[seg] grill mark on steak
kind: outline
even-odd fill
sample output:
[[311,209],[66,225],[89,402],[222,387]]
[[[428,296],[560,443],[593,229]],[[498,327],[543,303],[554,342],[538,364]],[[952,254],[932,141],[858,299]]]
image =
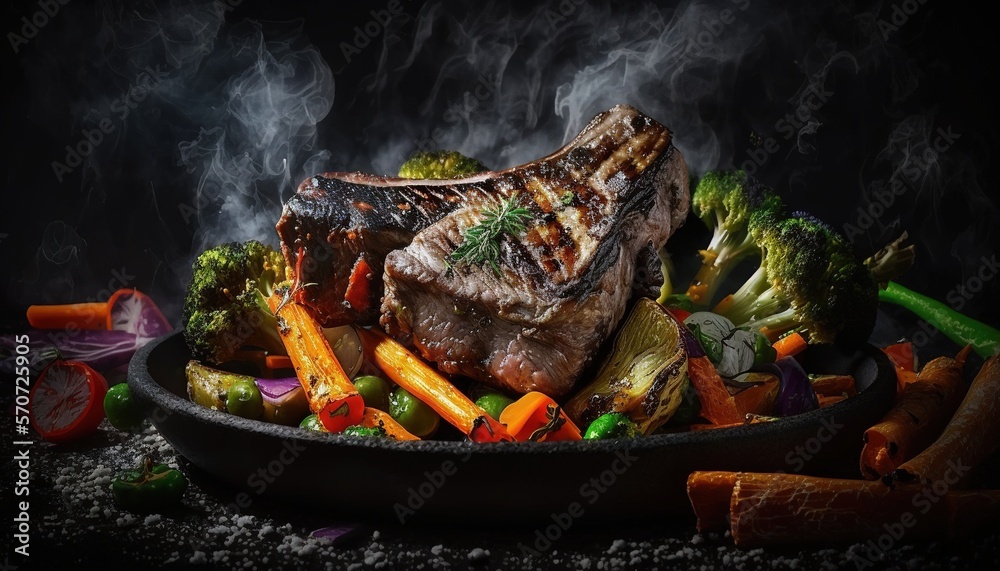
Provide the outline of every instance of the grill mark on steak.
[[[310,307],[324,326],[352,323],[373,324],[378,318],[383,286],[383,263],[388,252],[407,246],[417,233],[460,207],[480,208],[517,191],[537,216],[556,212],[555,233],[560,239],[550,243],[541,232],[537,237],[550,247],[536,258],[538,271],[551,271],[557,284],[566,282],[576,275],[581,254],[596,247],[589,228],[601,228],[602,221],[612,217],[618,204],[616,196],[669,147],[669,132],[629,106],[618,106],[597,116],[574,140],[553,154],[526,165],[444,181],[414,180],[360,173],[324,173],[306,179],[284,206],[277,228],[286,262],[298,271],[299,284],[317,284],[297,290],[296,300]],[[353,305],[344,299],[352,271],[361,257],[372,270],[368,297]],[[600,251],[598,270],[608,268],[613,251]],[[560,201],[566,191],[574,192],[570,213]],[[593,278],[587,284],[565,290],[564,295],[573,295],[593,284]],[[648,201],[653,189],[647,188],[641,193]]]
[[[500,275],[489,266],[450,266],[445,259],[462,240],[462,232],[480,221],[482,205],[463,205],[415,235],[409,246],[390,252],[385,260],[385,290],[381,323],[394,337],[413,346],[445,372],[464,375],[520,393],[537,389],[555,397],[568,392],[623,315],[632,293],[656,296],[662,275],[656,253],[686,216],[689,202],[686,165],[670,143],[670,131],[631,108],[618,107],[606,113],[620,117],[594,146],[572,149],[548,167],[566,174],[526,180],[523,185],[498,184],[494,191],[505,198],[527,188],[532,193],[519,201],[533,213],[522,237],[503,236],[500,243]],[[569,166],[575,161],[592,161],[600,148],[607,150],[589,172]],[[565,205],[559,198],[569,187],[575,197]]]

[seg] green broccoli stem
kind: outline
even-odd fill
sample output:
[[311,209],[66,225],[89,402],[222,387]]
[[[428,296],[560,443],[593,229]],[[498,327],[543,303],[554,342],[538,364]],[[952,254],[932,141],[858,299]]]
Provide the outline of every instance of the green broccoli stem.
[[733,316],[754,315],[753,307],[758,301],[761,295],[771,287],[763,262],[757,269],[737,291],[731,294],[732,298],[728,302],[724,300],[713,311],[728,318],[735,323]]
[[[765,290],[754,299],[734,300],[733,305],[729,308],[725,316],[738,326],[746,324],[759,322],[789,310],[789,305],[785,296],[780,290],[772,286]],[[776,321],[782,321],[784,317],[779,317]]]
[[902,306],[938,329],[959,346],[971,345],[978,355],[986,359],[1000,351],[1000,330],[964,315],[938,301],[904,287],[894,282],[888,282],[886,289],[880,289],[878,293],[880,300]]
[[270,353],[283,354],[285,350],[284,343],[278,330],[278,322],[274,315],[268,311],[261,314],[262,320],[254,329],[253,333],[246,339],[244,340],[244,344],[256,346],[265,349]]
[[755,252],[755,243],[748,234],[742,241],[735,243],[732,235],[719,227],[717,228],[707,249],[702,252],[702,264],[689,286],[686,292],[689,298],[699,305],[706,307],[710,305],[720,287],[731,272],[740,262]]
[[753,319],[745,325],[751,329],[760,331],[766,329],[768,333],[781,333],[800,325],[798,319],[796,318],[797,312],[794,308],[789,308],[782,310],[760,319]]

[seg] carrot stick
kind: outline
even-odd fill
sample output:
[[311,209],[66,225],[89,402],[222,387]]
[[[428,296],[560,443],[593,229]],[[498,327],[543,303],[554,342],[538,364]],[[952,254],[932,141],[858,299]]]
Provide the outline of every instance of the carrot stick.
[[805,350],[808,345],[804,337],[799,332],[793,332],[775,341],[772,345],[777,354],[776,360],[793,356]]
[[874,540],[888,533],[896,534],[909,540],[951,538],[959,537],[1000,517],[1000,491],[946,491],[942,493],[914,484],[889,488],[876,481],[821,478],[804,475],[740,473],[733,488],[730,504],[730,525],[733,539],[737,546],[753,546],[796,543],[821,544]]
[[856,393],[856,387],[854,379],[851,375],[823,375],[810,380],[812,385],[818,397],[827,396],[827,397],[840,396],[854,396]]
[[824,408],[842,401],[847,399],[847,397],[843,395],[829,396],[821,395],[817,395],[818,403],[820,408]]
[[296,302],[284,299],[276,292],[267,300],[278,321],[278,329],[300,382],[306,394],[312,411],[329,432],[339,433],[349,426],[359,423],[364,413],[364,402],[338,361],[319,324],[305,307]]
[[688,374],[693,387],[701,402],[701,411],[700,415],[714,424],[727,425],[744,422],[745,415],[740,413],[734,398],[730,394],[714,366],[708,358],[706,356],[688,359]]
[[62,329],[72,324],[79,329],[109,329],[109,304],[104,302],[56,305],[35,305],[29,306],[26,313],[30,325],[35,328],[44,329]]
[[265,364],[266,368],[271,369],[293,368],[294,366],[290,358],[284,355],[267,355],[265,358]]
[[399,385],[428,405],[443,418],[476,442],[492,442],[513,440],[503,425],[493,419],[436,371],[397,342],[380,331],[358,328],[366,358],[372,361],[388,376]]
[[891,473],[904,462],[914,457],[932,443],[942,432],[964,395],[965,385],[962,379],[962,366],[972,347],[966,346],[955,359],[940,357],[929,362],[918,375],[916,381],[905,386],[893,406],[879,423],[868,429],[863,436],[865,444],[861,454],[861,473],[865,478],[876,479]]
[[696,527],[698,532],[717,531],[723,531],[729,528],[730,521],[729,512],[732,493],[736,483],[738,474],[734,472],[710,471],[698,471],[691,473],[687,481],[687,493],[697,519]]
[[747,380],[751,382],[761,383],[741,390],[736,394],[732,396],[738,412],[745,418],[747,414],[773,414],[774,404],[780,389],[780,382],[776,375],[751,373]]
[[1000,359],[1000,353],[987,359],[958,408],[939,438],[925,450],[912,459],[904,463],[891,475],[896,482],[917,479],[923,482],[936,482],[944,480],[950,483],[956,478],[962,479],[966,472],[1000,448]]
[[380,427],[384,429],[388,437],[398,440],[409,441],[413,441],[420,440],[420,438],[410,433],[401,425],[387,413],[381,410],[369,407],[366,407],[360,423],[361,426],[372,428]]

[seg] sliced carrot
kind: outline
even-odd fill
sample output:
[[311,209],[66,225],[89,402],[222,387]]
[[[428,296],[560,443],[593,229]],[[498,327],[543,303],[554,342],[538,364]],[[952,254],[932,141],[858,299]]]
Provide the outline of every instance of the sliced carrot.
[[729,308],[730,309],[734,302],[734,297],[732,294],[728,294],[728,295],[718,302],[712,310],[713,313],[720,314],[725,314]]
[[729,528],[730,519],[729,515],[731,496],[737,480],[738,474],[734,472],[712,471],[695,471],[689,475],[687,482],[687,494],[697,519],[696,524],[697,531],[703,533],[709,531],[723,531]]
[[79,329],[108,329],[107,323],[109,318],[109,308],[106,302],[98,303],[82,303],[58,305],[32,305],[27,308],[27,318],[30,325],[35,328],[44,329],[62,329],[72,324]]
[[817,397],[818,403],[820,408],[824,408],[842,401],[847,399],[847,397],[843,395],[836,395],[832,396],[818,395]]
[[740,411],[711,361],[706,356],[689,358],[688,365],[688,373],[693,387],[698,396],[701,403],[701,416],[714,424],[723,425],[742,423],[745,417]]
[[917,368],[917,364],[912,343],[908,341],[891,345],[883,348],[883,352],[888,356],[895,366],[909,372],[916,372]]
[[953,481],[957,477],[962,480],[967,474],[957,473],[977,465],[1000,448],[1000,359],[1000,353],[988,359],[976,377],[961,403],[942,433],[929,447],[910,460],[900,465],[892,474],[897,481],[905,481],[916,478],[923,482]]
[[397,342],[380,331],[358,328],[366,358],[375,363],[388,377],[429,406],[443,418],[476,442],[492,442],[513,440],[504,426],[492,418],[436,371]]
[[277,317],[279,333],[295,369],[297,377],[305,392],[312,411],[329,432],[339,433],[349,426],[359,423],[364,413],[364,402],[337,359],[318,323],[305,306],[293,301],[285,301],[276,293],[267,300],[270,307]]
[[265,366],[269,369],[273,370],[287,368],[294,368],[293,363],[289,356],[281,355],[267,355],[265,358]]
[[507,431],[518,441],[576,441],[582,439],[580,430],[552,398],[540,392],[529,392],[503,409],[499,421],[507,427]]
[[751,373],[747,380],[751,382],[761,383],[741,390],[733,396],[738,413],[745,418],[747,414],[764,415],[773,414],[774,406],[780,387],[780,381],[776,376],[768,374],[761,374]]
[[856,387],[854,378],[850,375],[823,375],[811,379],[812,386],[818,397],[852,396],[856,395]]
[[372,428],[383,428],[386,432],[387,436],[396,440],[411,441],[421,440],[420,438],[410,433],[389,414],[381,410],[369,407],[366,407],[360,423],[361,426]]
[[861,454],[861,471],[864,478],[875,479],[890,474],[904,462],[914,457],[932,443],[942,432],[965,393],[965,384],[962,378],[962,367],[971,347],[967,346],[955,359],[940,357],[929,362],[918,375],[916,381],[905,386],[893,406],[877,424],[867,430],[864,435],[865,444]]
[[777,353],[776,360],[796,355],[805,350],[808,346],[806,339],[799,332],[791,332],[773,343],[773,347]]

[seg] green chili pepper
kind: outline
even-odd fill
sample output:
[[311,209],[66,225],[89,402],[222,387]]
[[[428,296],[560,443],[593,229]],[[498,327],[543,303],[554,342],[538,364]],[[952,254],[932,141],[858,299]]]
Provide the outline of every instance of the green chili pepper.
[[346,435],[365,437],[371,437],[384,438],[388,435],[383,427],[366,427],[357,425],[346,428],[342,433]]
[[596,418],[588,427],[583,437],[585,439],[632,438],[641,435],[635,424],[625,415],[620,413],[606,413]]
[[894,282],[888,282],[887,287],[878,291],[879,300],[900,305],[923,319],[945,334],[949,339],[959,345],[971,345],[977,354],[986,359],[1000,351],[1000,330],[966,316],[938,301],[908,289]]
[[754,359],[753,366],[758,366],[775,362],[777,357],[777,353],[766,336],[758,331],[754,331],[755,342],[754,347]]
[[183,473],[164,464],[153,464],[151,457],[146,456],[138,468],[118,475],[112,483],[112,494],[117,504],[122,508],[131,512],[142,513],[154,512],[172,507],[179,503],[187,487],[187,480]]
[[103,403],[105,414],[110,423],[118,430],[129,432],[137,432],[141,430],[145,415],[139,405],[133,399],[128,385],[124,382],[111,387],[106,394]]
[[690,424],[694,422],[700,414],[701,406],[700,400],[696,391],[691,383],[688,381],[683,390],[681,403],[669,421],[673,424]]
[[662,299],[661,303],[664,307],[681,309],[688,312],[695,312],[700,310],[701,308],[698,304],[694,303],[687,294],[671,294]]
[[390,404],[389,402],[390,388],[388,382],[380,377],[372,375],[358,376],[352,382],[364,401],[365,406],[388,412]]

